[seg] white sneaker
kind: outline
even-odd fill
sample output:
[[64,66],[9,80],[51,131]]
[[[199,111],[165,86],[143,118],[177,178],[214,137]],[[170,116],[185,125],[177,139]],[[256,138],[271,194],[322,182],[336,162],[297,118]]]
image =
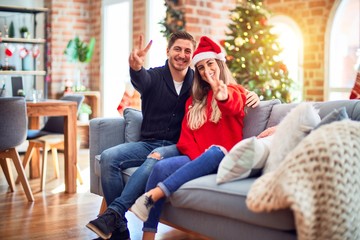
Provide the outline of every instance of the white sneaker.
[[141,196],[140,196],[132,206],[130,210],[141,220],[144,222],[146,222],[149,216],[150,211],[153,206],[154,206],[154,202],[151,197],[144,194]]

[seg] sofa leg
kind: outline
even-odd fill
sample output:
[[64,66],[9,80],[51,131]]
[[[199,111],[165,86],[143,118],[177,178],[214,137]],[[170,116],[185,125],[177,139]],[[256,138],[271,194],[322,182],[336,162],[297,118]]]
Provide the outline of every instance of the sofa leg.
[[104,197],[103,197],[99,212],[99,216],[100,215],[105,212],[106,208],[107,210],[107,205]]

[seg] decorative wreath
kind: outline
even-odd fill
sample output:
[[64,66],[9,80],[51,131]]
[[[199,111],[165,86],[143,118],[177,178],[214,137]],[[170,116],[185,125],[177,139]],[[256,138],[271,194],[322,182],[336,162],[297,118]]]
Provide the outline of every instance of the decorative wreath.
[[170,34],[177,31],[186,29],[185,28],[185,20],[184,13],[181,9],[179,5],[179,0],[165,0],[165,4],[163,4],[167,7],[165,19],[159,23],[164,26],[165,29],[160,32],[164,34],[162,35],[168,39],[169,39]]

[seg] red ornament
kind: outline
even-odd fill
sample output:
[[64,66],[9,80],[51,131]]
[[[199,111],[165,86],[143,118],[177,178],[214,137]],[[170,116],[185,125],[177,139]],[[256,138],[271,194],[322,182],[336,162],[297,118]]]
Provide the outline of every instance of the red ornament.
[[15,47],[11,45],[9,45],[5,48],[5,52],[6,56],[11,57],[13,54],[15,50]]
[[288,70],[287,71],[287,66],[285,64],[281,63],[279,67],[279,68],[285,72],[285,74]]
[[233,56],[229,55],[227,55],[226,58],[227,61],[231,61],[235,58]]
[[220,40],[219,42],[222,47],[225,47],[225,40],[223,39],[224,40]]
[[255,44],[256,40],[255,42],[255,38],[251,37],[250,39],[250,43],[253,44]]
[[262,25],[264,26],[267,25],[267,19],[265,18],[264,18],[260,19],[261,26]]
[[25,48],[21,48],[19,51],[20,58],[24,59],[28,54],[28,50]]
[[32,50],[32,52],[33,58],[37,58],[39,56],[40,52],[40,50],[38,46],[34,46]]

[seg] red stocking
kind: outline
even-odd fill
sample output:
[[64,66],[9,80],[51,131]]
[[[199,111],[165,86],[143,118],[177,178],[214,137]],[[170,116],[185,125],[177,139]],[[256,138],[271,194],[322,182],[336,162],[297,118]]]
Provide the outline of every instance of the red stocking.
[[356,77],[355,83],[350,95],[350,99],[360,99],[360,71],[358,71]]

